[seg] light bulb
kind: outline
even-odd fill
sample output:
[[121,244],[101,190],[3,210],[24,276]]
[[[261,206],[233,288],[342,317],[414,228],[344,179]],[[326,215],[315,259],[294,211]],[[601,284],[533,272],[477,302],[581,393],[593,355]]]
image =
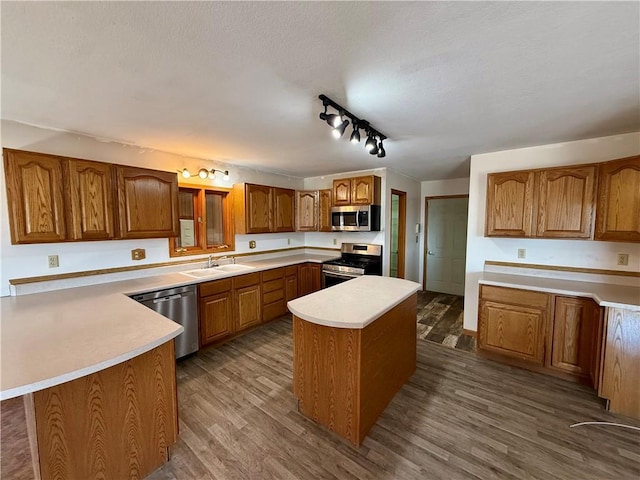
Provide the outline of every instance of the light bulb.
[[210,179],[214,179],[215,174],[215,170],[213,169],[211,169],[208,174],[208,178]]
[[201,168],[198,173],[198,175],[201,179],[205,179],[208,177],[209,173],[206,169],[202,168]]
[[191,176],[190,172],[185,168],[184,168],[181,173],[184,178],[190,178]]
[[224,173],[223,180],[225,181],[229,181],[230,177],[228,171],[225,171]]
[[335,128],[333,128],[331,133],[334,138],[339,139],[341,136],[341,134],[339,130]]
[[366,147],[367,151],[372,152],[374,149],[375,147],[377,153],[376,142],[375,137],[371,135],[369,135],[365,144],[365,149]]

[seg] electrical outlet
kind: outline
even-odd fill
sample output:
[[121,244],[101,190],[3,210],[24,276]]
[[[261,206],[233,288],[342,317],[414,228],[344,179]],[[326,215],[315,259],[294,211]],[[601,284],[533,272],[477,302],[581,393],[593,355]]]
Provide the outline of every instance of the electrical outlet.
[[287,240],[287,244],[290,245],[291,244],[291,240],[289,237]]
[[256,241],[252,240],[253,241],[249,241],[249,248],[252,249],[256,248]]
[[146,253],[145,249],[135,249],[131,250],[131,259],[134,260],[141,260],[146,258]]
[[628,265],[629,257],[629,255],[628,254],[624,254],[620,253],[618,254],[617,255],[617,265],[626,266]]
[[335,238],[333,238],[333,245],[337,245],[337,239]]
[[48,258],[48,267],[51,268],[55,268],[59,267],[59,259],[58,255],[49,255]]
[[517,252],[517,258],[522,259],[526,258],[526,249],[518,249]]

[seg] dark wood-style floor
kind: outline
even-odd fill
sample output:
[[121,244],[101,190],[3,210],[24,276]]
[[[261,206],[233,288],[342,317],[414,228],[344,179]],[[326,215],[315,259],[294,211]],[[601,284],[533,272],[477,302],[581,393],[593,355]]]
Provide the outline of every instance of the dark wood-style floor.
[[476,345],[476,339],[463,333],[463,313],[464,297],[456,295],[421,290],[418,294],[417,330],[418,338],[441,344],[449,347],[475,353]]
[[631,420],[609,414],[591,389],[557,379],[491,362],[468,353],[418,339],[418,370],[391,402],[359,449],[298,414],[292,392],[292,348],[291,319],[286,317],[219,347],[202,351],[178,365],[180,439],[173,449],[171,461],[148,478],[153,480],[198,479],[522,479],[638,480],[640,474],[640,432],[619,427],[591,426],[568,428],[572,424],[584,421],[611,421],[639,425]]

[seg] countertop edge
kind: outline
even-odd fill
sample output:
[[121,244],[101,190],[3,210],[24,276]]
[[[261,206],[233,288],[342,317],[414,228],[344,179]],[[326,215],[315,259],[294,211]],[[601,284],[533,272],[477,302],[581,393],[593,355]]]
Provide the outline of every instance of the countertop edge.
[[6,400],[52,387],[101,371],[134,358],[151,350],[173,339],[183,332],[184,328],[180,325],[176,323],[176,329],[172,332],[157,339],[141,347],[134,349],[105,361],[50,378],[32,383],[23,385],[6,390],[0,392],[0,401]]

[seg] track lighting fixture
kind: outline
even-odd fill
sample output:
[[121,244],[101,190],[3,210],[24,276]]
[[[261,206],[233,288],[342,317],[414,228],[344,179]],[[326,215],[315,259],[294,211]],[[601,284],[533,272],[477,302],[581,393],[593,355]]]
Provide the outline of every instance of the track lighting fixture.
[[[228,181],[230,179],[228,170],[223,171],[216,169],[212,169],[208,170],[204,168],[200,168],[198,171],[197,176],[203,179],[213,179],[216,172],[223,174],[223,180]],[[178,171],[182,176],[184,178],[189,178],[193,176],[187,168],[182,168],[184,169]]]
[[[320,113],[319,118],[332,127],[332,136],[337,139],[343,136],[344,132],[348,126],[350,120],[353,127],[353,131],[350,137],[350,142],[355,143],[360,143],[360,129],[364,130],[367,136],[365,147],[370,154],[376,155],[380,158],[387,156],[382,143],[387,137],[371,126],[367,120],[360,119],[329,98],[324,95],[319,95],[319,99],[323,102],[324,111]],[[329,106],[336,110],[337,114],[326,112]]]

